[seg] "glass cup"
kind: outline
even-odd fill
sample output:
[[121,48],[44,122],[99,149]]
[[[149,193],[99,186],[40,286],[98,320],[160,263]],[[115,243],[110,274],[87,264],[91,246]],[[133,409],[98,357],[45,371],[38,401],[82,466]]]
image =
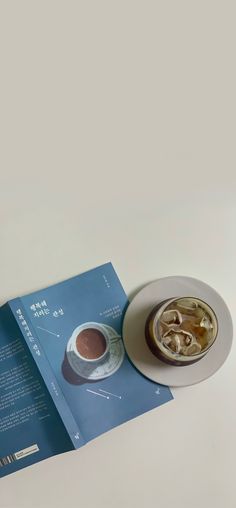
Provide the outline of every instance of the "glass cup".
[[147,318],[145,329],[145,334],[147,343],[153,354],[161,360],[171,365],[180,366],[189,365],[198,361],[206,355],[214,343],[216,339],[218,331],[218,324],[216,316],[211,307],[201,299],[193,297],[181,297],[177,298],[171,298],[155,306]]

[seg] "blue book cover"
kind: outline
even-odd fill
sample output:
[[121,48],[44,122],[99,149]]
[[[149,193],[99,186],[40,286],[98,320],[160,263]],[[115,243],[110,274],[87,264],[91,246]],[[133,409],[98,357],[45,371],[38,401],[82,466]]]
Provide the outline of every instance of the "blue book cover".
[[78,448],[99,435],[131,419],[172,399],[171,393],[168,387],[160,386],[142,376],[133,366],[125,353],[121,334],[123,317],[128,304],[128,300],[117,275],[110,262],[85,273],[50,287],[20,298],[16,298],[0,309],[0,477],[27,466],[52,455]]

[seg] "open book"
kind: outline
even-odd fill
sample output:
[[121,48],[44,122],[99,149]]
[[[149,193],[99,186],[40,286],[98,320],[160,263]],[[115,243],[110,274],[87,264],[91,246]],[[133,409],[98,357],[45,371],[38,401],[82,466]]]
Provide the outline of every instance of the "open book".
[[135,369],[126,356],[121,335],[122,321],[128,302],[124,291],[111,263],[107,263],[90,271],[50,287],[10,301],[0,309],[0,477],[4,476],[53,455],[79,448],[88,441],[120,424],[170,400],[172,396],[168,387],[160,386],[146,379]]

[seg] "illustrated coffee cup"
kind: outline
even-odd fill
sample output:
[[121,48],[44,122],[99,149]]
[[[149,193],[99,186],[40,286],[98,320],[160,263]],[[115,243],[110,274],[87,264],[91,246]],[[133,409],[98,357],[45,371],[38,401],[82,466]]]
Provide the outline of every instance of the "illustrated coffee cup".
[[145,334],[147,343],[153,354],[166,363],[177,366],[189,365],[198,361],[206,355],[213,345],[216,339],[218,331],[218,324],[216,316],[213,310],[207,303],[200,299],[195,297],[182,297],[180,298],[171,298],[155,306],[152,310],[147,319],[145,329]]
[[96,362],[102,360],[105,356],[107,352],[108,348],[108,341],[104,333],[102,333],[99,329],[90,327],[84,329],[77,335],[75,344],[76,346],[76,351],[80,358],[86,361],[92,362]]
[[109,353],[109,339],[107,335],[106,331],[104,327],[98,323],[87,323],[76,328],[73,333],[71,339],[71,348],[69,352],[70,356],[72,354],[75,360],[85,363],[92,368],[94,368],[98,365],[103,362]]
[[75,328],[68,340],[62,367],[62,372],[66,380],[74,384],[80,384],[82,379],[92,382],[108,377],[118,370],[124,358],[124,349],[121,337],[117,331],[107,324],[95,322],[85,322]]

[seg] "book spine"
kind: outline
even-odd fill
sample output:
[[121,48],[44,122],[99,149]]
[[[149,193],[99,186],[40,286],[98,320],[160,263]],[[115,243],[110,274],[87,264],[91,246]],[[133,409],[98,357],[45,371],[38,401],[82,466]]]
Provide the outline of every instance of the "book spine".
[[24,306],[20,298],[13,299],[8,304],[15,318],[31,354],[36,364],[51,397],[72,442],[76,450],[86,443],[85,442],[78,426],[70,409],[59,385],[44,351],[37,336],[37,334]]

